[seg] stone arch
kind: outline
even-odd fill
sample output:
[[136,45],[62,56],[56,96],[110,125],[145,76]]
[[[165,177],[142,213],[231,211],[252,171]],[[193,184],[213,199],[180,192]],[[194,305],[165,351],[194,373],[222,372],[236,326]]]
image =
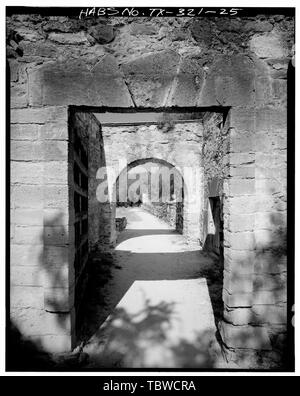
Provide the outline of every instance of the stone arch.
[[[116,204],[118,201],[118,184],[120,179],[124,174],[128,174],[128,172],[138,166],[143,165],[149,163],[154,163],[158,164],[163,165],[175,171],[175,175],[180,178],[181,184],[178,189],[181,190],[181,197],[176,197],[181,199],[175,203],[175,207],[170,203],[166,205],[170,205],[170,208],[174,208],[176,212],[175,221],[175,226],[178,231],[182,233],[188,229],[188,223],[184,214],[185,202],[187,202],[188,193],[188,189],[183,177],[181,169],[177,166],[170,162],[160,158],[146,157],[148,158],[143,158],[137,159],[126,165],[117,176],[113,185],[113,196],[117,197]],[[172,193],[171,186],[170,188],[170,193]],[[175,192],[175,184],[174,186],[174,194]]]
[[117,186],[117,182],[120,177],[124,172],[128,172],[132,169],[140,165],[146,164],[150,162],[159,164],[167,166],[169,168],[174,168],[177,173],[181,176],[183,183],[183,187],[184,191],[182,195],[187,196],[187,187],[185,181],[184,183],[184,178],[182,174],[182,170],[176,165],[166,160],[155,157],[146,157],[148,158],[143,158],[134,160],[124,167],[118,175],[114,184],[114,188],[118,187]]

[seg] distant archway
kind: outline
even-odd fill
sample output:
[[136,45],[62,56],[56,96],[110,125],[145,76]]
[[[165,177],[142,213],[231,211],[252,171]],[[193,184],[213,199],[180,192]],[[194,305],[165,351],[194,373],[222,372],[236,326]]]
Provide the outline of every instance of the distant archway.
[[[183,233],[184,227],[184,202],[187,196],[187,191],[181,171],[173,164],[165,160],[156,158],[145,158],[132,161],[131,163],[124,167],[117,177],[113,189],[113,196],[116,197],[116,206],[128,206],[143,205],[143,207],[164,220],[174,227],[178,232]],[[129,174],[136,168],[136,173]],[[138,175],[138,178],[132,176]]]

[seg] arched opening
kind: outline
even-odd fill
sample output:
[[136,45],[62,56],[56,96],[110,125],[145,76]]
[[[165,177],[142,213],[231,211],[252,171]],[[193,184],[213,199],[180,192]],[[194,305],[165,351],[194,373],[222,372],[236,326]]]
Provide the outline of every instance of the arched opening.
[[117,178],[114,187],[114,195],[116,198],[116,220],[118,225],[120,222],[120,214],[126,212],[123,208],[134,207],[140,207],[158,217],[179,233],[183,234],[184,216],[184,201],[187,194],[183,177],[181,173],[174,164],[164,160],[155,158],[145,158],[136,160],[127,165],[120,173]]

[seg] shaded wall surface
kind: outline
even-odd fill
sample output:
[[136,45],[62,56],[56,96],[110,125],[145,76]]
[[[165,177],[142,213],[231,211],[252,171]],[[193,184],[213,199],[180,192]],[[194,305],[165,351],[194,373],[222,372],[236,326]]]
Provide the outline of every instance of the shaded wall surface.
[[69,241],[70,259],[74,251],[74,290],[74,302],[77,325],[81,306],[81,302],[85,291],[88,279],[88,266],[89,252],[97,250],[101,241],[101,234],[102,224],[101,220],[102,208],[97,199],[96,194],[97,185],[95,176],[99,167],[105,166],[105,157],[101,132],[101,126],[99,122],[92,113],[70,112],[69,117],[69,215],[70,238]]
[[[252,18],[211,19],[169,18],[136,19],[122,18],[80,20],[62,17],[42,17],[38,15],[13,15],[7,19],[7,54],[10,68],[11,90],[11,285],[11,311],[26,336],[43,336],[45,348],[64,350],[71,349],[72,322],[70,313],[72,304],[56,316],[49,312],[45,301],[62,291],[39,276],[44,272],[52,274],[67,283],[66,291],[70,300],[74,257],[68,244],[73,237],[69,217],[68,147],[68,106],[114,107],[124,109],[216,106],[230,108],[225,121],[229,124],[228,144],[224,158],[226,169],[223,179],[224,244],[224,289],[225,319],[220,329],[231,359],[247,367],[254,365],[263,350],[268,359],[267,366],[278,364],[285,343],[286,323],[286,254],[285,247],[286,205],[287,67],[293,55],[294,19],[282,15],[260,16]],[[57,342],[52,342],[53,334],[58,334]],[[59,233],[59,242],[51,241]],[[49,334],[48,329],[57,329]]]

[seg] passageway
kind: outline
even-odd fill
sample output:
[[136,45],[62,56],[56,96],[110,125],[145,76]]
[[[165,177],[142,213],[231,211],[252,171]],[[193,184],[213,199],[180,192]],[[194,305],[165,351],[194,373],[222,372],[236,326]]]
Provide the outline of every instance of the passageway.
[[217,341],[215,319],[222,312],[220,290],[220,271],[219,264],[195,246],[188,245],[183,236],[175,231],[166,223],[140,208],[119,208],[118,216],[126,216],[128,221],[127,227],[119,236],[116,247],[113,252],[94,257],[90,291],[85,303],[85,344],[83,351],[89,354],[89,368],[108,367],[140,368],[145,367],[196,368],[223,367],[224,363],[220,346]]

